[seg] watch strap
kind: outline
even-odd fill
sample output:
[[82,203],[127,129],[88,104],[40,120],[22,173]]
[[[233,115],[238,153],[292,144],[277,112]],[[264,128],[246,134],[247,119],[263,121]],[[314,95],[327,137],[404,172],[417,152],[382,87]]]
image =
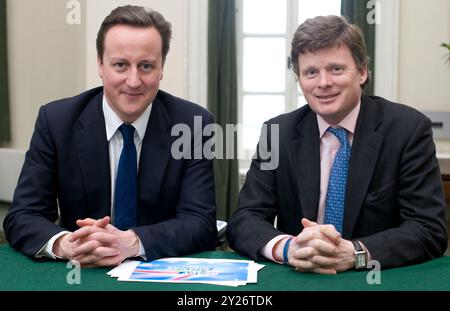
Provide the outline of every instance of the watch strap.
[[364,250],[361,245],[359,241],[357,240],[351,240],[352,244],[353,243],[355,250],[356,251],[361,252],[359,251],[364,251]]
[[358,240],[351,240],[352,244],[353,243],[355,250],[354,254],[355,262],[355,267],[357,270],[361,269],[365,269],[367,264],[367,255],[366,251],[362,246]]

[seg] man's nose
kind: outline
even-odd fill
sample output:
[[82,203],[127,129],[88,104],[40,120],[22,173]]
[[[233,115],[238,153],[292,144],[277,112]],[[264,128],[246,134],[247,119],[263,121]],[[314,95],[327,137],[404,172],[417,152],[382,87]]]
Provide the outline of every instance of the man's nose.
[[326,71],[319,73],[319,88],[327,88],[331,86],[331,80],[329,75]]
[[127,79],[127,85],[131,88],[138,88],[141,84],[142,83],[139,72],[138,72],[137,68],[132,68],[129,72]]

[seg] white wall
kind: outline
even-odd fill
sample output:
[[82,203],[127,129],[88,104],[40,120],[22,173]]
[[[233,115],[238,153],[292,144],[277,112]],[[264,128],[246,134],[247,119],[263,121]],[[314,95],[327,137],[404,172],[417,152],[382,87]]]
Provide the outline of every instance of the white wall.
[[[12,148],[27,149],[32,134],[37,113],[40,106],[54,99],[71,96],[84,89],[85,63],[85,26],[83,22],[79,25],[69,25],[66,21],[67,10],[66,5],[67,1],[55,0],[42,0],[38,1],[20,0],[7,0],[8,62],[10,93],[10,102],[12,133]],[[82,5],[86,0],[81,0]]]
[[399,72],[398,77],[399,84],[398,95],[401,102],[421,110],[444,111],[450,111],[450,64],[445,64],[444,57],[447,51],[438,45],[443,42],[450,42],[450,1],[444,0],[425,1],[421,0],[402,0],[400,4]]

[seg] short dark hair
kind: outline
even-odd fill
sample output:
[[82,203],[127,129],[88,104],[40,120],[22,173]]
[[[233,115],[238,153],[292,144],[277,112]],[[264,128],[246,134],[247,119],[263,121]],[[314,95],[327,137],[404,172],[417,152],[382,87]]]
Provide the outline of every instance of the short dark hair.
[[99,59],[102,63],[102,59],[104,52],[104,43],[107,32],[115,25],[126,25],[143,28],[148,27],[155,27],[161,36],[162,40],[162,60],[164,65],[169,49],[172,32],[170,23],[166,21],[160,13],[151,9],[145,7],[139,6],[126,5],[126,6],[117,7],[103,21],[99,30],[96,41],[97,53]]
[[318,16],[307,20],[298,27],[293,37],[291,48],[291,56],[292,68],[296,75],[299,76],[299,68],[298,59],[299,55],[308,52],[313,53],[318,50],[335,46],[342,44],[346,45],[350,49],[353,58],[359,70],[366,69],[368,74],[366,80],[360,87],[364,89],[370,80],[370,72],[368,66],[369,59],[367,55],[366,47],[363,34],[358,26],[350,23],[343,17],[332,15],[327,16]]

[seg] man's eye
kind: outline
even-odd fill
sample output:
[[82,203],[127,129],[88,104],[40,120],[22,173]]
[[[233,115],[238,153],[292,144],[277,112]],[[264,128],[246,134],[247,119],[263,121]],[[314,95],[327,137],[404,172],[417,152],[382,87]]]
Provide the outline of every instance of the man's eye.
[[313,69],[310,69],[305,72],[305,73],[307,77],[312,77],[316,75],[317,74],[317,70]]
[[153,69],[153,66],[151,64],[145,63],[140,65],[142,66],[141,67],[143,71],[149,71]]
[[118,63],[113,64],[114,67],[118,69],[122,69],[125,68],[126,64],[125,66],[125,63],[120,62]]
[[343,72],[343,68],[340,66],[334,66],[332,69],[333,73],[341,73]]

